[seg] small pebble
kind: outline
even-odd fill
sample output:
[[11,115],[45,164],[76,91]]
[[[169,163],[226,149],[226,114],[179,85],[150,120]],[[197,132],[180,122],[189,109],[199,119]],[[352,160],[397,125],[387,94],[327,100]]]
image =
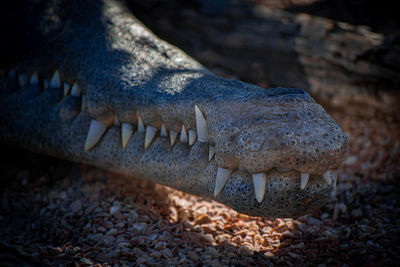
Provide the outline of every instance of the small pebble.
[[363,217],[362,216],[362,210],[359,208],[352,210],[351,213],[352,217],[357,218]]
[[116,213],[120,210],[120,207],[116,206],[112,206],[109,211],[110,216],[111,215],[114,215]]
[[106,232],[106,235],[111,236],[116,234],[117,232],[118,231],[114,228],[111,229]]
[[195,220],[195,224],[199,225],[200,224],[204,224],[212,222],[212,221],[210,217],[204,214],[202,214]]
[[131,227],[135,230],[141,234],[144,234],[147,228],[147,224],[145,223],[133,223]]

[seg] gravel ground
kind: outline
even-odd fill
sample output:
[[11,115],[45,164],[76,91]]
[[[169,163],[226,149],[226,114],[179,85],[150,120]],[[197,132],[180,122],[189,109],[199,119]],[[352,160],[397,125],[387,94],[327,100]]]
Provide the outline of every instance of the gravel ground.
[[308,266],[395,266],[400,260],[400,186],[400,123],[388,120],[354,117],[337,110],[327,110],[342,127],[348,136],[350,144],[346,160],[339,170],[337,189],[331,200],[314,213],[297,219],[270,219],[242,215],[219,203],[190,195],[162,186],[137,179],[128,178],[88,166],[69,162],[35,154],[1,144],[3,159],[0,164],[0,265],[19,266],[23,264],[42,266],[166,266],[170,265],[191,266]]
[[350,145],[348,155],[339,173],[336,193],[329,202],[313,214],[296,219],[279,219],[271,220],[239,214],[224,205],[141,180],[128,178],[91,167],[38,155],[2,145],[2,151],[8,155],[1,165],[2,183],[0,197],[0,250],[14,255],[13,264],[16,260],[44,265],[91,266],[174,265],[235,266],[286,265],[349,266],[384,266],[393,265],[400,260],[400,189],[398,184],[400,169],[400,129],[399,124],[349,117],[337,112],[331,112],[349,137]]

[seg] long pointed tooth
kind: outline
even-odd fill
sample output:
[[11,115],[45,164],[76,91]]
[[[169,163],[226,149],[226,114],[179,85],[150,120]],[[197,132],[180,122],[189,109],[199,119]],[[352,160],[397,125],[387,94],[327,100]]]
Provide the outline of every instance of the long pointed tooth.
[[108,127],[107,125],[100,121],[98,121],[94,119],[92,119],[87,136],[85,144],[85,151],[87,151],[94,147],[100,140],[103,135],[107,129]]
[[82,94],[82,92],[78,84],[76,83],[75,82],[71,89],[70,95],[74,97],[80,97]]
[[180,142],[185,143],[189,142],[188,141],[188,137],[186,128],[183,124],[182,126],[180,136]]
[[60,77],[58,69],[53,75],[50,81],[49,86],[51,88],[61,88],[61,82]]
[[329,170],[327,171],[323,174],[323,178],[328,185],[329,185],[333,182],[332,181],[330,174],[330,171]]
[[157,128],[153,127],[148,125],[146,128],[145,139],[144,148],[147,149],[150,145],[156,134],[157,130]]
[[266,174],[264,173],[253,173],[252,176],[254,187],[254,189],[257,201],[260,203],[263,201],[265,193],[266,179]]
[[164,123],[162,123],[160,134],[160,136],[165,137],[167,137],[168,136],[166,127]]
[[193,145],[196,141],[196,132],[193,130],[189,130],[188,134],[189,136],[189,145]]
[[305,188],[308,182],[309,178],[309,174],[307,173],[301,173],[301,181],[300,188],[303,189]]
[[220,193],[224,186],[227,180],[230,176],[234,170],[222,168],[219,167],[217,171],[216,178],[215,186],[214,191],[214,197],[215,197]]
[[39,83],[39,78],[37,72],[34,72],[31,77],[29,83],[32,85],[38,85]]
[[27,84],[28,80],[28,76],[25,74],[18,74],[18,82],[21,87],[23,87]]
[[63,95],[66,96],[67,96],[70,90],[70,84],[66,82],[64,82],[63,87]]
[[140,116],[138,116],[138,124],[137,128],[138,132],[145,132],[145,126]]
[[133,125],[129,123],[122,123],[121,131],[122,147],[125,149],[133,133]]
[[209,147],[209,151],[208,160],[211,161],[215,154],[215,146],[211,145]]
[[177,132],[176,132],[172,130],[170,130],[170,140],[171,146],[173,146],[176,140],[177,136]]
[[197,105],[195,105],[195,111],[196,125],[198,140],[201,142],[208,142],[208,129],[206,120],[203,114]]

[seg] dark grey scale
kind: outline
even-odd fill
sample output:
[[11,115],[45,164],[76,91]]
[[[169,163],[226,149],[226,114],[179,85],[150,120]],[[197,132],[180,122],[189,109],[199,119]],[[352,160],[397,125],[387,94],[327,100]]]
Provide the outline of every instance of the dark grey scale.
[[42,95],[40,96],[43,100],[44,101],[48,102],[51,105],[55,105],[59,103],[62,100],[63,96],[63,92],[62,88],[56,88],[50,87],[46,89],[43,89],[40,94]]
[[63,97],[59,103],[57,104],[56,111],[57,112],[60,119],[63,123],[67,123],[72,120],[82,112],[81,107],[81,103],[80,98],[73,97],[68,95],[68,96]]

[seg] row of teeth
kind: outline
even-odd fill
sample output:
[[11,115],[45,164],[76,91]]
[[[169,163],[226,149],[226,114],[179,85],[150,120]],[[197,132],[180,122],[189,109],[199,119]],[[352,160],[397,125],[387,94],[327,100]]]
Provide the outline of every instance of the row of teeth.
[[[195,107],[196,127],[196,131],[189,129],[184,125],[182,125],[179,141],[183,143],[187,143],[191,146],[197,141],[204,142],[208,142],[208,131],[206,119],[197,105]],[[86,140],[84,150],[88,151],[94,147],[99,142],[106,131],[111,125],[113,123],[106,123],[93,119],[92,119]],[[158,130],[154,127],[149,125],[145,126],[139,114],[137,125],[137,131],[145,133],[144,149],[148,149],[155,137]],[[121,126],[121,139],[122,147],[125,148],[132,136],[135,128],[131,123],[121,123],[116,115],[113,121],[115,126]],[[32,85],[39,85],[39,75],[34,71],[29,80],[28,75],[19,73],[17,78],[20,86],[23,87],[29,84]],[[69,94],[72,96],[85,98],[77,83],[75,83],[71,86],[68,82],[63,83],[64,96]],[[50,80],[46,79],[43,80],[43,85],[45,89],[50,88],[61,88],[62,84],[59,72],[57,69]],[[170,129],[169,136],[171,147],[175,144],[178,134],[178,133]],[[164,137],[168,137],[168,131],[165,124],[163,123],[160,130],[160,136]],[[211,144],[209,147],[209,161],[212,160],[215,154],[215,147]],[[12,78],[17,76],[14,70],[10,70],[8,77]],[[84,99],[82,99],[82,109],[85,109]]]
[[[121,123],[115,115],[114,120],[108,123],[92,119],[84,146],[85,151],[89,151],[99,142],[106,131],[112,125],[121,126],[121,139],[122,147],[125,149],[134,132],[134,125],[125,122]],[[191,129],[188,130],[186,126],[182,124],[179,141],[183,143],[187,143],[191,146],[197,141],[204,142],[208,142],[208,131],[207,122],[203,114],[196,104],[194,108],[196,123],[196,131]],[[264,173],[253,173],[252,177],[256,198],[259,203],[263,201],[266,189],[267,175]],[[158,129],[149,125],[146,126],[139,114],[137,125],[137,131],[145,133],[144,150],[148,149],[155,137]],[[217,197],[224,187],[228,179],[234,171],[233,169],[227,169],[219,167],[217,171],[213,197]],[[84,97],[77,83],[73,84],[72,89],[69,83],[65,82],[63,84],[64,96],[66,96],[69,92],[71,96],[78,97],[82,96],[82,109],[84,109]],[[26,84],[39,85],[39,80],[38,73],[34,72],[29,80],[27,75],[23,74],[18,74],[18,81],[21,87],[28,85]],[[44,79],[43,82],[44,88],[61,88],[62,85],[59,73],[57,70],[50,80]],[[336,180],[336,171],[331,171],[327,170],[322,176],[325,182],[329,185]],[[310,177],[309,173],[300,173],[300,189],[305,190]],[[171,146],[175,145],[178,133],[170,129],[169,136]],[[159,133],[161,137],[168,137],[168,130],[163,122]],[[209,151],[208,160],[211,161],[215,154],[215,147],[210,144]],[[15,72],[10,70],[9,77],[15,77]],[[290,169],[277,169],[283,171],[287,171]]]
[[[252,176],[256,199],[260,203],[263,201],[265,193],[266,188],[267,176],[265,173],[253,173]],[[219,167],[217,171],[216,180],[214,191],[214,197],[216,197],[222,190],[231,174],[235,171],[231,169],[227,169]],[[337,171],[332,171],[328,170],[322,176],[324,181],[329,185],[331,185],[332,181],[336,181]],[[300,173],[300,189],[303,190],[305,189],[309,180],[310,174],[308,173]]]
[[[183,143],[187,143],[191,146],[197,141],[204,142],[208,142],[208,131],[206,119],[196,104],[195,109],[196,125],[197,131],[190,129],[188,130],[186,126],[182,124],[179,141]],[[106,130],[110,127],[112,123],[106,123],[93,119],[92,118],[85,144],[85,151],[89,151],[91,149],[100,141]],[[145,126],[139,114],[138,118],[137,129],[138,132],[145,132],[145,137],[144,148],[147,149],[154,139],[158,130],[154,127],[149,125]],[[122,147],[125,149],[134,131],[134,125],[127,123],[120,123],[118,117],[114,116],[114,125],[121,126],[121,135]],[[18,82],[21,87],[28,85],[39,85],[39,76],[35,71],[30,78],[25,74],[18,74]],[[62,84],[59,72],[57,69],[50,80],[46,79],[43,80],[43,85],[45,89],[50,88],[61,88]],[[84,97],[77,83],[75,83],[71,86],[68,82],[63,83],[64,96],[69,95],[76,97]],[[178,134],[178,133],[170,129],[169,134],[171,146],[175,144]],[[163,122],[160,132],[160,136],[164,137],[168,137],[168,132],[165,124]],[[214,157],[215,151],[214,146],[210,145],[209,154],[209,162]],[[11,78],[16,77],[15,71],[11,70],[8,76]],[[81,108],[85,110],[85,105]]]
[[[39,85],[39,75],[35,72],[31,75],[30,79],[27,74],[19,73],[17,79],[20,86],[23,87],[29,84],[30,85]],[[61,88],[62,85],[59,72],[58,69],[53,75],[51,79],[50,80],[46,79],[43,79],[43,85],[44,89],[51,88]],[[82,96],[82,93],[77,83],[74,83],[71,88],[71,86],[69,83],[65,82],[63,84],[63,88],[64,96],[70,94],[71,96],[78,97]],[[8,75],[9,79],[17,76],[14,70],[11,70]]]
[[[101,139],[107,129],[113,124],[117,126],[121,126],[121,143],[123,148],[125,149],[134,132],[134,125],[126,122],[121,123],[115,115],[114,118],[110,123],[106,123],[93,119],[91,122],[85,144],[85,150],[88,151],[94,147]],[[181,143],[187,143],[191,146],[195,144],[196,141],[204,142],[208,142],[208,133],[207,124],[203,114],[197,106],[195,106],[196,126],[197,130],[188,129],[185,125],[182,125],[179,138]],[[137,124],[137,131],[145,133],[144,148],[145,150],[149,148],[153,140],[155,139],[158,129],[149,125],[145,125],[139,113]],[[175,144],[178,134],[178,133],[170,129],[169,134],[169,138],[171,146]],[[159,133],[161,137],[168,137],[168,131],[165,124],[163,122]],[[214,146],[210,145],[209,154],[209,160],[213,159],[215,152]]]

